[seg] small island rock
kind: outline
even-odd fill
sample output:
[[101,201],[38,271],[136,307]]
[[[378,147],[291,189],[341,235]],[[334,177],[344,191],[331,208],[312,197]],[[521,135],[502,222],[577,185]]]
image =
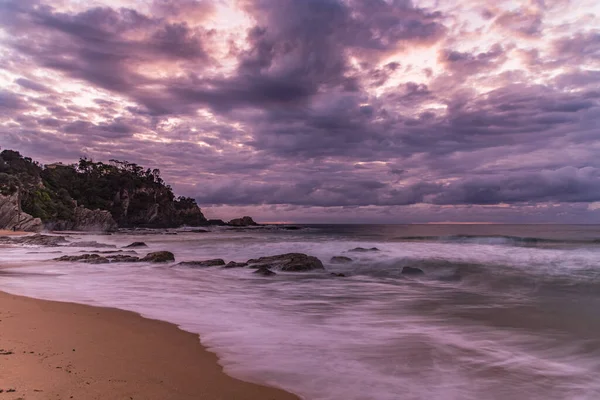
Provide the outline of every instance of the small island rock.
[[406,266],[408,267],[403,267],[402,271],[401,273],[405,275],[423,275],[424,273],[424,271],[419,268]]
[[150,262],[157,263],[175,261],[175,258],[173,253],[166,251],[160,251],[158,252],[154,252],[147,254],[143,259],[142,257],[141,261],[146,262]]

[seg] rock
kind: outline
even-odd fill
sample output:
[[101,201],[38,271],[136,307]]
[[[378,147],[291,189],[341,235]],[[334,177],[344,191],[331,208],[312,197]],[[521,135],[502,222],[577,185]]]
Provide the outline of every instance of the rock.
[[22,212],[19,201],[18,194],[16,193],[9,196],[0,195],[0,229],[9,230],[13,230],[32,232],[39,232],[44,228],[41,219],[33,217],[29,214]]
[[53,247],[68,243],[64,236],[53,236],[37,234],[31,236],[9,237],[0,237],[0,244],[15,244],[28,245],[49,246]]
[[227,225],[223,220],[217,219],[211,219],[207,221],[207,224],[213,226],[222,226]]
[[154,252],[147,254],[143,259],[142,257],[141,261],[148,262],[159,263],[166,262],[175,261],[175,258],[173,253],[166,251],[160,251],[158,252]]
[[252,259],[247,261],[251,268],[259,268],[263,266],[269,266],[284,271],[306,271],[318,269],[324,269],[322,262],[318,258],[300,253],[290,253],[265,257],[257,259]]
[[69,262],[81,262],[93,264],[101,264],[110,262],[108,259],[97,254],[83,254],[85,255],[73,256],[64,256],[54,259],[54,261]]
[[134,262],[140,262],[141,260],[139,257],[127,255],[114,255],[110,256],[105,257],[111,261],[109,262],[123,262],[127,263]]
[[346,275],[342,273],[331,273],[332,276],[339,277],[346,277]]
[[128,245],[123,247],[124,248],[136,248],[149,247],[143,242],[134,242]]
[[330,262],[332,263],[339,264],[343,264],[348,263],[353,261],[351,258],[343,256],[335,256],[331,258]]
[[177,264],[178,266],[195,267],[205,267],[222,266],[226,265],[223,259],[209,259],[211,260],[195,261],[187,261],[181,262]]
[[231,261],[232,262],[227,263],[223,268],[228,268],[226,269],[235,268],[242,268],[247,266],[248,265],[247,263],[243,263]]
[[244,217],[236,219],[229,221],[228,225],[232,226],[241,227],[252,226],[256,226],[258,225],[252,218],[248,216],[244,216]]
[[293,226],[286,226],[282,227],[282,229],[287,230],[299,230],[303,229],[301,227]]
[[195,233],[207,233],[211,232],[209,230],[199,229],[194,229],[196,230],[191,230],[188,232]]
[[72,230],[81,231],[89,231],[110,232],[118,230],[118,226],[109,211],[103,210],[91,210],[81,206],[75,208],[73,218]]
[[81,242],[74,242],[69,244],[68,247],[86,247],[105,248],[116,248],[116,246],[111,244],[100,243],[95,241],[83,241]]
[[411,267],[408,266],[403,268],[401,273],[405,275],[423,275],[424,273],[424,271],[419,268]]
[[371,252],[380,251],[377,247],[367,248],[358,247],[350,250],[348,251],[350,252]]
[[264,276],[271,276],[276,275],[276,273],[272,271],[266,266],[261,266],[252,273],[257,274]]

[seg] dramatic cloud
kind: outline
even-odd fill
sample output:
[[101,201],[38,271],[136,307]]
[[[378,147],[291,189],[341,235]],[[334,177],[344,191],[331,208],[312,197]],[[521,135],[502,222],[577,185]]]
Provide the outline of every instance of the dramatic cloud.
[[15,149],[43,161],[74,162],[80,155],[105,160],[118,157],[160,169],[179,194],[194,196],[212,215],[225,218],[244,212],[265,220],[388,222],[467,221],[600,222],[600,144],[600,6],[593,0],[524,1],[378,0],[146,0],[102,0],[92,3],[70,0],[0,0],[0,147]]

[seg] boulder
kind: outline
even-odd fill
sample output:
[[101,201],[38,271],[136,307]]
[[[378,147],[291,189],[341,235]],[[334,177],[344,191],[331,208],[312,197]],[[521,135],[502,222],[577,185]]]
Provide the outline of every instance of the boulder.
[[207,221],[207,224],[211,226],[222,226],[227,225],[223,220],[217,219],[211,219]]
[[228,225],[232,226],[241,227],[252,226],[256,226],[258,225],[252,218],[248,216],[243,216],[245,217],[234,219],[230,221],[229,221]]
[[248,265],[247,263],[243,263],[232,261],[228,263],[222,268],[228,268],[226,269],[235,268],[242,268],[247,266]]
[[9,196],[0,195],[0,229],[33,232],[39,232],[44,228],[41,219],[32,217],[32,216],[26,213],[22,212],[17,193]]
[[166,262],[175,261],[175,258],[173,253],[166,251],[160,251],[158,252],[154,252],[147,254],[143,259],[142,257],[141,261],[146,262],[161,263]]
[[332,263],[337,264],[343,264],[348,263],[353,261],[351,258],[343,256],[335,256],[330,259],[331,264]]
[[134,242],[128,245],[123,247],[124,248],[136,248],[149,247],[143,242]]
[[276,273],[270,270],[269,267],[265,266],[261,266],[254,271],[254,274],[256,274],[264,276],[271,276],[276,275]]
[[380,251],[377,247],[367,248],[358,247],[350,250],[348,251],[350,252],[371,252]]
[[205,267],[222,266],[226,265],[223,259],[209,259],[211,260],[195,261],[187,261],[181,262],[177,264],[178,266],[193,267]]
[[284,254],[253,259],[247,261],[251,268],[259,268],[265,266],[273,267],[282,271],[306,271],[320,269],[324,269],[322,262],[316,257],[300,253],[287,253],[289,254]]
[[101,264],[110,262],[108,259],[97,254],[84,254],[77,256],[64,256],[54,259],[54,261],[69,262],[80,262],[94,264]]
[[424,271],[419,268],[406,266],[408,267],[403,267],[402,271],[401,273],[405,275],[423,275],[424,273]]

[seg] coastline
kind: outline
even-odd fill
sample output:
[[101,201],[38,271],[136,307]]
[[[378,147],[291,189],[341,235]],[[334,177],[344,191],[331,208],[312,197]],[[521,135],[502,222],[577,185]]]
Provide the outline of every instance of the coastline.
[[242,381],[226,375],[219,364],[217,356],[202,346],[197,335],[183,331],[171,323],[148,319],[130,311],[35,299],[10,294],[0,291],[0,391],[0,396],[10,394],[28,399],[142,399],[146,400],[249,399],[291,400],[299,397],[282,390]]

